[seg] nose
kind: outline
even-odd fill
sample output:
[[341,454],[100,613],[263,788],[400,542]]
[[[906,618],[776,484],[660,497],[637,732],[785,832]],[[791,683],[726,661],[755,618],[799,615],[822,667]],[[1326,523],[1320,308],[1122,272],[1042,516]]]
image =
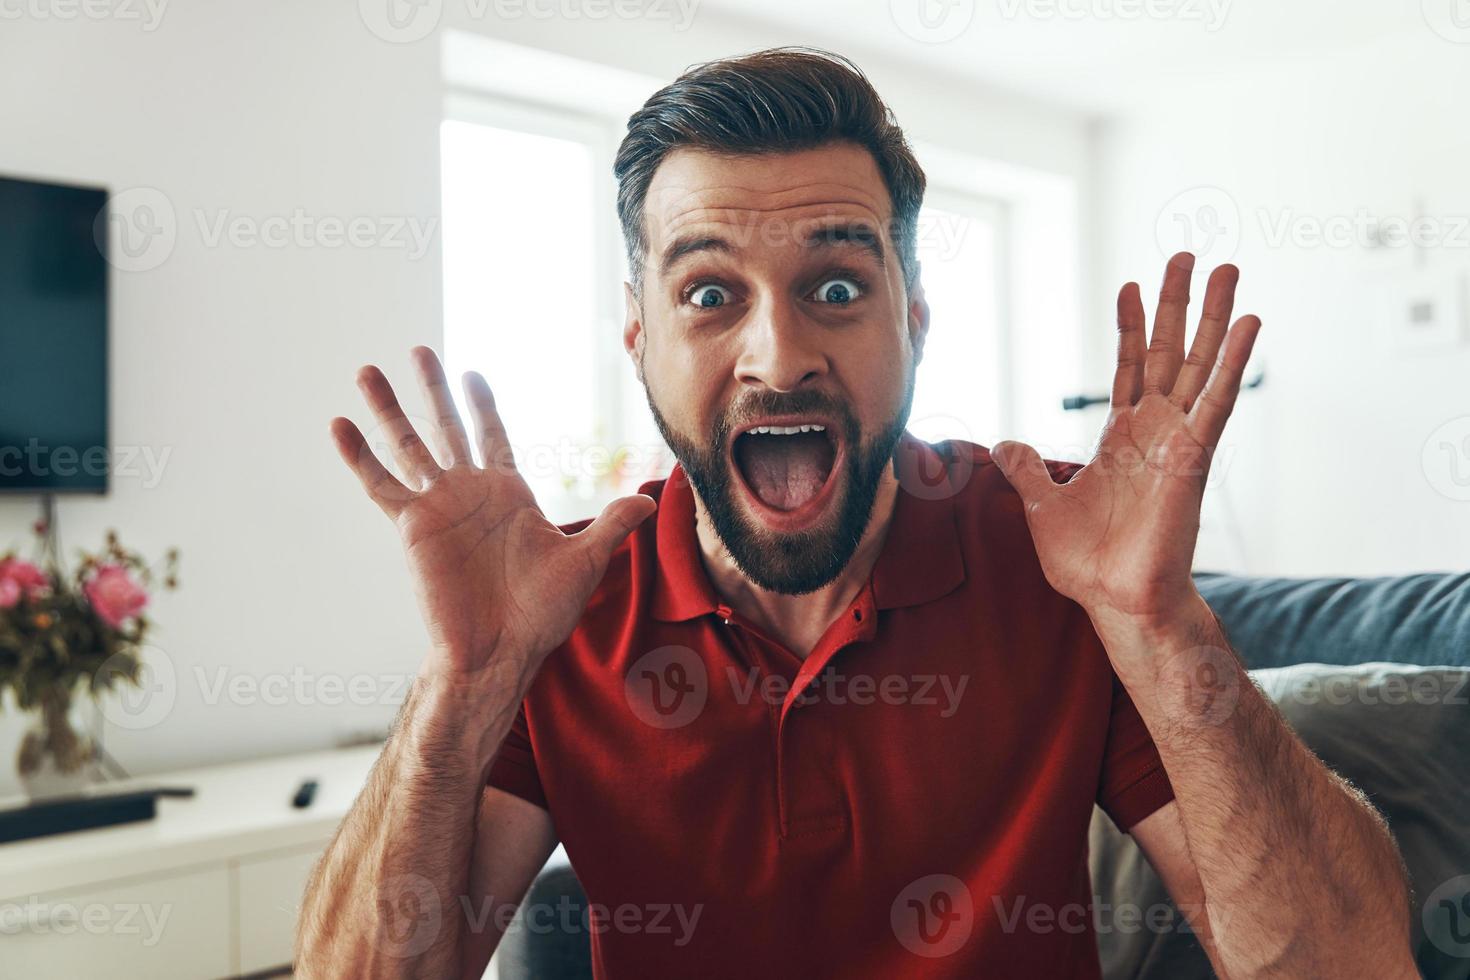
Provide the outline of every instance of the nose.
[[799,313],[784,300],[773,300],[764,304],[749,317],[742,336],[743,346],[736,364],[736,377],[743,384],[787,392],[809,384],[827,374],[830,366],[823,344],[823,332],[819,326],[803,322]]

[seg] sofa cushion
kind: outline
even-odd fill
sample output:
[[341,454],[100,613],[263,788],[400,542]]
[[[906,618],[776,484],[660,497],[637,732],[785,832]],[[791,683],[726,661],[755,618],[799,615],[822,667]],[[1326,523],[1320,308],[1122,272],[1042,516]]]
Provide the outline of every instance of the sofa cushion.
[[1244,577],[1202,572],[1194,576],[1196,587],[1222,621],[1231,640],[1249,669],[1279,667],[1300,663],[1349,664],[1388,662],[1433,666],[1470,667],[1470,574],[1429,573],[1364,579]]
[[[1385,816],[1401,848],[1414,892],[1413,943],[1421,973],[1432,980],[1470,979],[1470,784],[1470,738],[1470,669],[1371,663],[1352,666],[1305,664],[1253,672],[1253,677],[1311,749],[1330,767],[1362,790]],[[1212,974],[1200,946],[1170,902],[1167,892],[1135,844],[1098,811],[1094,813],[1090,843],[1094,891],[1101,910],[1098,939],[1105,975],[1108,979],[1208,977]]]

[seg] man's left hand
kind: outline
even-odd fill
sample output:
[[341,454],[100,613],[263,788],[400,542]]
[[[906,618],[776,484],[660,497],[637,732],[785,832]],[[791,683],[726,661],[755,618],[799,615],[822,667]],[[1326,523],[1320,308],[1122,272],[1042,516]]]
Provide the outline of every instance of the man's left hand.
[[1094,458],[1066,484],[1055,484],[1036,449],[1020,442],[1001,442],[992,449],[994,459],[1024,501],[1026,515],[1042,568],[1053,587],[1081,604],[1095,622],[1149,633],[1198,614],[1201,603],[1191,577],[1203,493],[1212,458],[1239,392],[1242,376],[1262,321],[1252,315],[1242,316],[1227,331],[1239,269],[1223,264],[1210,275],[1199,325],[1187,358],[1184,347],[1193,255],[1181,252],[1168,260],[1151,337],[1146,336],[1145,315],[1137,283],[1126,283],[1118,297],[1118,356],[1108,415]]

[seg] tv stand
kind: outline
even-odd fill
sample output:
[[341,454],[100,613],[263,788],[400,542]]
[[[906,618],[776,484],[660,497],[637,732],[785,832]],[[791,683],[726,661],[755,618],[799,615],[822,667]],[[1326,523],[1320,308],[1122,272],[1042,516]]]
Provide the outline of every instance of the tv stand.
[[[64,978],[84,976],[147,977],[151,980],[208,980],[223,977],[289,975],[296,916],[307,875],[356,797],[382,747],[376,746],[318,752],[145,776],[108,784],[109,791],[164,786],[194,788],[194,797],[159,797],[156,818],[135,823],[0,844],[0,963],[6,976]],[[291,798],[307,778],[319,783],[309,807],[294,809]]]

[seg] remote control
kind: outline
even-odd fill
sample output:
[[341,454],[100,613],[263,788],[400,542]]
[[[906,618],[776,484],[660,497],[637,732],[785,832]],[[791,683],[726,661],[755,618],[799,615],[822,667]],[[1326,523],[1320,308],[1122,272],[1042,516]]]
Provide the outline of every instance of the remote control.
[[310,779],[303,782],[297,790],[292,800],[292,806],[299,809],[308,807],[313,800],[318,783]]

